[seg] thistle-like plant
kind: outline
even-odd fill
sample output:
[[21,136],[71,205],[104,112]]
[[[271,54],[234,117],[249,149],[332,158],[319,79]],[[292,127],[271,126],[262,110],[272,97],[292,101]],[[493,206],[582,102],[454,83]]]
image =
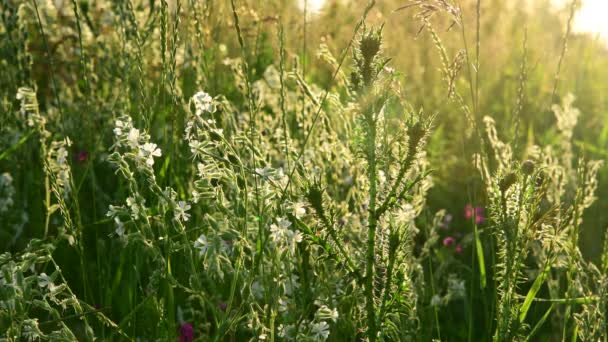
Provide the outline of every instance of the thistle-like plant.
[[[358,239],[364,252],[360,255],[347,251],[342,240],[343,232],[339,232],[335,219],[335,209],[324,194],[319,184],[313,183],[307,189],[307,199],[337,249],[336,253],[350,271],[365,299],[364,306],[366,333],[370,341],[389,336],[395,337],[414,336],[416,332],[416,292],[413,281],[416,270],[412,253],[413,241],[416,231],[414,219],[420,212],[426,190],[430,185],[423,152],[425,139],[430,129],[430,119],[408,109],[407,105],[400,103],[395,89],[397,85],[395,73],[387,65],[389,60],[382,55],[382,27],[363,30],[357,42],[353,57],[354,65],[350,81],[353,105],[359,132],[353,146],[365,164],[365,177],[360,181],[365,188],[361,215],[363,228]],[[355,264],[358,257],[362,259],[364,270]]]

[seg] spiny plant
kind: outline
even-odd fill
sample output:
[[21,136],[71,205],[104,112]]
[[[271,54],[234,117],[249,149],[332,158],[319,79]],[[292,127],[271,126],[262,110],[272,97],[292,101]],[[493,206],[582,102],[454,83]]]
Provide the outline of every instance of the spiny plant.
[[357,42],[353,57],[354,69],[351,73],[352,106],[356,120],[358,132],[354,142],[355,153],[364,161],[366,177],[360,179],[358,185],[364,187],[366,195],[361,198],[362,219],[358,242],[348,249],[362,250],[359,257],[365,266],[364,272],[353,259],[353,255],[344,248],[345,242],[330,197],[326,196],[319,181],[311,181],[306,190],[306,196],[317,217],[356,280],[358,287],[365,299],[366,334],[369,340],[380,338],[410,338],[416,335],[417,279],[422,276],[414,258],[413,244],[417,231],[414,220],[423,208],[425,192],[430,185],[429,173],[424,157],[424,142],[429,132],[432,119],[410,109],[398,96],[396,74],[388,65],[389,60],[382,55],[382,27],[363,30]]

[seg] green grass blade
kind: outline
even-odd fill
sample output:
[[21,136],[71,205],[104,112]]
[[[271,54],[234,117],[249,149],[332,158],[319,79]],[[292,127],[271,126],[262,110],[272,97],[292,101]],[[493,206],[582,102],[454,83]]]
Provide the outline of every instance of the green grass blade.
[[29,139],[35,132],[35,130],[32,130],[26,135],[22,137],[21,138],[18,142],[7,149],[1,153],[0,154],[0,161],[9,156],[9,155],[15,151]]
[[538,276],[534,282],[532,286],[528,292],[524,301],[520,308],[520,314],[519,319],[522,323],[525,319],[528,311],[538,292],[545,281],[547,276],[550,269],[550,263],[547,263],[543,271]]
[[485,261],[483,248],[478,230],[476,225],[475,224],[474,233],[476,246],[476,250],[479,268],[480,274],[480,285],[483,290],[486,286],[487,282],[486,275]]
[[551,304],[551,306],[549,308],[542,317],[537,323],[534,327],[530,333],[526,338],[526,341],[530,341],[531,338],[537,333],[540,328],[544,323],[549,316],[554,306],[554,304]]

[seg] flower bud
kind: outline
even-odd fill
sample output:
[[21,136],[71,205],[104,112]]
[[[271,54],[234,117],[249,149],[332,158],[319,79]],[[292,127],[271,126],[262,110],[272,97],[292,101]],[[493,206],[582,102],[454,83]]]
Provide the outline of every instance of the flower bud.
[[531,175],[534,171],[535,167],[535,163],[531,160],[527,160],[521,165],[521,169],[524,175]]

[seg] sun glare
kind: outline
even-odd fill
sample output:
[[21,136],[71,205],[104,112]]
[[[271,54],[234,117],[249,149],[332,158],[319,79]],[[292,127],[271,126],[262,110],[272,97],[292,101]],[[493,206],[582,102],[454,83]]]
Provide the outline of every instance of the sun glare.
[[576,15],[574,25],[574,30],[578,32],[586,32],[599,35],[605,42],[608,42],[608,0],[584,0],[582,7]]

